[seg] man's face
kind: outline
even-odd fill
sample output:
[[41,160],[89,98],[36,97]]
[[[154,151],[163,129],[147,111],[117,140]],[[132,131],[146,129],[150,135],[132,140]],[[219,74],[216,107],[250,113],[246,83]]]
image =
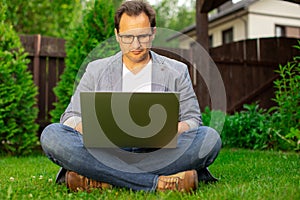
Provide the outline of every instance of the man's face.
[[119,33],[115,30],[116,37],[118,42],[123,53],[123,60],[125,64],[144,64],[149,61],[150,58],[149,53],[149,49],[151,45],[154,35],[155,29],[152,31],[148,16],[144,12],[137,16],[130,16],[124,13],[121,18],[119,26]]

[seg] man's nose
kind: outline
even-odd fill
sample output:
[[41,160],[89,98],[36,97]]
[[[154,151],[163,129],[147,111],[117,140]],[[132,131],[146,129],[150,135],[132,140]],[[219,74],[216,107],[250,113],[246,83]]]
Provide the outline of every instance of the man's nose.
[[138,37],[134,37],[134,39],[132,45],[134,49],[138,49],[141,45],[141,44],[138,39]]

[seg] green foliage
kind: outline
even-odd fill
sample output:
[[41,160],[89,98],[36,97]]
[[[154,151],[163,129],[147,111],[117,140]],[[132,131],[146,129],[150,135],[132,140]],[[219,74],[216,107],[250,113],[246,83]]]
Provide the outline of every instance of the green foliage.
[[121,4],[122,4],[123,0],[113,0],[113,2],[115,10],[118,9]]
[[61,115],[66,108],[77,84],[88,63],[93,60],[111,55],[119,51],[118,45],[113,36],[114,34],[114,5],[112,1],[96,0],[88,5],[83,12],[83,21],[77,25],[74,29],[71,30],[67,38],[66,49],[67,58],[65,59],[66,67],[61,77],[61,79],[54,91],[59,101],[53,105],[55,105],[55,109],[51,111],[52,121],[55,122],[59,121]]
[[176,35],[180,31],[185,28],[195,23],[196,16],[195,11],[195,0],[188,0],[184,5],[180,6],[178,4],[178,0],[162,0],[157,4],[153,6],[156,12],[157,26],[158,30],[157,31],[156,37],[154,41],[153,46],[159,47],[163,47],[178,48],[179,42],[178,40],[167,41],[170,37]]
[[[299,150],[300,140],[300,102],[300,56],[295,56],[292,61],[283,66],[279,64],[279,69],[274,72],[278,73],[281,77],[274,82],[275,92],[275,98],[273,99],[278,105],[270,109],[273,114],[273,127],[277,135],[289,143],[294,149]],[[300,50],[300,41],[298,41],[298,45],[294,46],[296,49]]]
[[210,111],[207,107],[203,114],[203,120],[204,124],[209,126],[218,130],[221,135],[223,146],[253,149],[267,149],[274,148],[276,144],[270,128],[270,114],[269,116],[265,109],[261,109],[257,103],[249,105],[244,105],[244,110],[237,112],[232,115],[226,115],[225,119],[225,123],[217,125],[211,122],[212,116],[216,114],[216,121],[220,120],[224,114],[220,111]]
[[[182,30],[182,29],[195,23],[195,0],[190,0],[185,2],[187,3],[181,6],[178,6],[178,0],[163,0],[156,5],[154,5],[154,9],[156,10],[157,18],[157,27],[162,28],[167,28],[178,31]],[[186,4],[190,4],[191,7],[190,7]]]
[[257,103],[249,105],[244,105],[244,110],[240,112],[233,114],[235,115],[228,116],[222,137],[224,138],[224,144],[229,146],[245,148],[254,149],[267,149],[274,148],[274,143],[272,134],[270,128],[270,115],[268,115],[264,109],[261,109]]
[[223,111],[215,110],[210,111],[209,107],[206,107],[204,110],[203,114],[202,112],[202,120],[205,125],[215,129],[218,133],[222,133],[226,120],[226,115]]
[[14,31],[11,25],[4,22],[5,19],[6,7],[0,4],[0,68],[1,66],[0,75],[0,140],[1,144],[0,149],[0,153],[5,153],[17,155],[26,154],[30,153],[32,149],[36,146],[38,140],[37,133],[38,126],[35,122],[37,115],[36,101],[37,89],[33,82],[32,75],[27,70],[28,59],[27,59],[18,36]]
[[65,38],[66,34],[69,30],[69,27],[72,23],[74,19],[76,20],[80,19],[81,4],[80,0],[60,0],[50,1],[32,0],[28,1],[20,0],[0,0],[0,3],[7,5],[8,10],[7,15],[7,21],[11,23],[16,31],[23,34],[38,34]]

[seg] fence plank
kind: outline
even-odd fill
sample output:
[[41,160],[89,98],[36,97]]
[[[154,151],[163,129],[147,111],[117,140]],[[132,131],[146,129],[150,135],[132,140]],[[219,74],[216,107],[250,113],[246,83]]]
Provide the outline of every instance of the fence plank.
[[49,64],[50,68],[49,66],[48,82],[48,88],[49,86],[48,93],[48,99],[49,99],[47,107],[48,111],[48,117],[50,120],[50,117],[49,112],[54,108],[53,104],[56,100],[55,93],[54,95],[53,89],[56,85],[58,81],[58,64],[59,59],[57,58],[49,58]]
[[50,57],[61,58],[65,58],[65,41],[64,39],[48,37],[43,37],[41,41],[41,53],[40,51],[41,56]]
[[39,77],[40,59],[41,42],[41,34],[40,36],[39,34],[34,36],[34,51],[33,68],[33,74],[34,82],[38,87],[39,83]]
[[38,96],[39,100],[38,102],[39,108],[39,117],[38,115],[39,120],[38,120],[40,124],[44,125],[46,123],[47,119],[47,104],[48,100],[47,96],[48,88],[47,82],[48,84],[48,67],[47,58],[45,57],[41,57],[40,60],[40,74],[39,79],[40,77],[39,86],[39,92]]

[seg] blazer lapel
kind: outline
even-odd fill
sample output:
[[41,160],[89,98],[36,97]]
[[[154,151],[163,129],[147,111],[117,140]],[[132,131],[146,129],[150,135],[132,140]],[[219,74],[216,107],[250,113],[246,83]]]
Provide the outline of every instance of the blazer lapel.
[[166,84],[169,81],[165,78],[168,76],[165,76],[166,71],[166,67],[164,66],[163,61],[158,55],[151,51],[150,51],[152,58],[152,90],[153,92],[158,91],[167,91]]
[[110,70],[108,70],[108,72],[107,76],[111,78],[109,80],[110,84],[110,90],[113,91],[122,91],[122,73],[123,69],[122,60],[122,54],[120,51],[109,65],[110,66]]

